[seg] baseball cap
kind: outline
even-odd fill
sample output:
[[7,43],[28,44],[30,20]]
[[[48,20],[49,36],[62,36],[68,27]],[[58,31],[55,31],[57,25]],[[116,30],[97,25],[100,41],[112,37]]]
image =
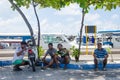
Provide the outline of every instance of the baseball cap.
[[97,44],[101,44],[102,46],[102,42],[98,42]]

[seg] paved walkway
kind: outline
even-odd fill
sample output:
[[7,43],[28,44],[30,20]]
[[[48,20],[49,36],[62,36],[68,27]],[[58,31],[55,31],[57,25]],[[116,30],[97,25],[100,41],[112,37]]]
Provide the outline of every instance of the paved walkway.
[[92,70],[75,70],[67,69],[69,70],[57,69],[53,69],[41,70],[40,67],[37,67],[37,71],[36,72],[32,72],[31,69],[25,68],[27,67],[22,67],[23,69],[23,71],[18,72],[12,71],[12,67],[10,66],[6,66],[8,67],[3,67],[1,68],[0,66],[0,80],[120,80],[120,69],[114,70],[116,69],[109,69],[106,71],[98,71],[96,72]]
[[[79,61],[80,60],[82,62],[86,62],[90,63],[93,62],[93,56],[91,55],[80,55]],[[111,62],[113,59],[113,62],[120,63],[120,54],[112,54],[112,57],[109,53],[108,62]],[[0,57],[0,60],[4,60],[2,61],[7,60],[12,60],[14,58],[12,57]],[[75,61],[74,57],[71,56],[71,60]],[[47,58],[50,58],[48,55]],[[26,57],[25,57],[26,59],[28,58]]]
[[[23,71],[17,72],[12,71],[12,66],[3,66],[5,67],[0,67],[0,80],[120,80],[120,68],[114,69],[109,69],[106,71],[98,71],[96,72],[90,69],[91,70],[77,70],[69,69],[65,70],[61,69],[53,69],[41,70],[40,67],[37,67],[37,71],[36,72],[32,72],[32,70],[27,68],[28,67],[22,67]],[[71,63],[76,64],[88,63],[89,64],[93,63],[93,56],[91,55],[81,55],[80,58],[80,62],[76,63],[73,61],[71,61]],[[112,54],[114,62],[111,62],[111,55],[109,55],[109,63],[120,63],[120,54]],[[12,57],[0,57],[0,60],[12,60]],[[73,60],[74,60],[73,56],[72,59]]]

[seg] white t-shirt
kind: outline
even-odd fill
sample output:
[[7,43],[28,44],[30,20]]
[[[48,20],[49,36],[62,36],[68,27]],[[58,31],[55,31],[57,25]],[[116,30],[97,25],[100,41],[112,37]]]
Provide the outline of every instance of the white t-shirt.
[[16,52],[15,50],[14,56],[12,62],[16,61],[17,60],[22,60],[23,59],[26,52],[25,50],[22,54],[23,55],[17,56],[17,53],[21,51],[22,49],[23,48],[20,47],[16,48]]

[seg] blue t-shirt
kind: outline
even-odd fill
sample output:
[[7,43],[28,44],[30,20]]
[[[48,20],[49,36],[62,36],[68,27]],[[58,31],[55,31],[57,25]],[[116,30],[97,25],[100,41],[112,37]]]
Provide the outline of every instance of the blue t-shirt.
[[97,58],[105,58],[105,55],[107,55],[107,51],[103,48],[101,50],[97,49],[95,49],[94,54],[95,54]]

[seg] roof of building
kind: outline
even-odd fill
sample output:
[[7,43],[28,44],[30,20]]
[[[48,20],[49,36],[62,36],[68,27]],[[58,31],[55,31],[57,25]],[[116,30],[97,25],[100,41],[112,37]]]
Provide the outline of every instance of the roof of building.
[[120,30],[107,30],[105,31],[98,31],[98,33],[120,33]]

